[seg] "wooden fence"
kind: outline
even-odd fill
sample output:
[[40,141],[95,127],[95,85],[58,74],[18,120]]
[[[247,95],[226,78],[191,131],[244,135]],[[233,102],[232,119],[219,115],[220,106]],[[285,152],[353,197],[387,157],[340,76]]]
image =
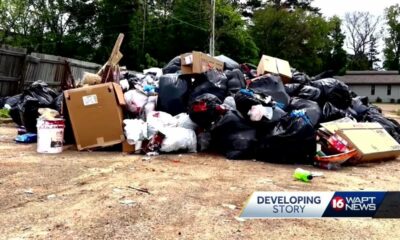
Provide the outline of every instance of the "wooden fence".
[[85,72],[90,72],[95,73],[100,69],[101,65],[94,63],[51,55],[38,53],[32,53],[28,56],[25,49],[18,49],[2,46],[0,49],[0,97],[5,96],[10,96],[18,93],[35,81],[42,80],[49,84],[50,87],[59,88],[62,81],[72,75],[72,77],[76,82],[80,80]]

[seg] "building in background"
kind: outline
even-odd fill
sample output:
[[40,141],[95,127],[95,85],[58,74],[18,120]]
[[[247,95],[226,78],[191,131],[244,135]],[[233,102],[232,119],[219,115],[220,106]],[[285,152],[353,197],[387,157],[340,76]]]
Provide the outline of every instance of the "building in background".
[[370,102],[377,102],[378,97],[382,102],[386,102],[388,103],[393,102],[400,103],[400,75],[398,71],[347,71],[345,76],[335,76],[335,78],[339,79],[346,83],[350,88],[353,91],[358,95],[363,96],[367,96]]

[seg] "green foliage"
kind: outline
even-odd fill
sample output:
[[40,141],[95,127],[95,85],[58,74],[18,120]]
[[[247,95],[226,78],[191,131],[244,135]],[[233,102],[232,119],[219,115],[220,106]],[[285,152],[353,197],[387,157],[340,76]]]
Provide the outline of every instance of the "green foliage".
[[[328,21],[317,14],[311,14],[299,9],[289,12],[285,10],[268,7],[264,9],[256,11],[253,19],[254,23],[252,30],[252,34],[257,45],[263,54],[265,54],[289,60],[292,66],[299,70],[304,71],[310,74],[315,74],[320,72],[331,66],[336,70],[343,68],[343,52],[339,50],[343,44],[343,40],[337,18]],[[333,58],[337,62],[330,62]]]
[[[27,48],[29,50],[102,63],[107,60],[119,33],[124,33],[125,37],[121,49],[124,56],[121,61],[121,65],[125,65],[130,69],[140,70],[152,66],[161,66],[177,55],[194,50],[208,52],[209,47],[211,7],[210,0],[122,0],[118,1],[108,0],[89,1],[85,0],[0,0],[0,44],[4,43]],[[248,62],[257,64],[261,54],[267,54],[289,60],[293,66],[310,74],[314,74],[329,69],[339,72],[345,70],[346,54],[342,47],[344,38],[341,28],[340,19],[334,18],[327,20],[320,15],[318,9],[312,7],[311,0],[250,0],[246,2],[235,0],[216,0],[216,54],[223,54],[239,62]],[[252,19],[243,20],[244,9],[250,9],[249,15]]]
[[385,17],[388,28],[388,36],[385,40],[385,46],[384,53],[385,59],[383,65],[387,70],[396,70],[400,71],[400,13],[400,4],[395,5],[390,7],[385,10]]
[[228,55],[228,56],[233,58],[239,62],[246,62],[255,63],[259,60],[258,57],[258,49],[252,38],[247,30],[243,20],[241,19],[241,15],[230,5],[228,0],[217,0],[216,23],[216,45],[217,53]]
[[378,103],[382,103],[382,99],[379,97],[378,96],[375,102]]
[[7,109],[0,109],[0,118],[10,118],[9,114],[9,110]]

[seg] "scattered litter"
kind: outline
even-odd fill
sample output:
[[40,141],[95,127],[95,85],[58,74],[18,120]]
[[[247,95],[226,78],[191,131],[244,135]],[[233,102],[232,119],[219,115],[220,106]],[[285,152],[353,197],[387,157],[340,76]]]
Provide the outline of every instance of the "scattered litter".
[[120,202],[121,204],[131,206],[135,204],[136,202],[132,200],[128,199],[123,199],[125,200],[120,200]]
[[151,152],[147,154],[147,155],[146,157],[142,157],[142,161],[150,161],[151,160],[151,156],[149,156],[148,154],[151,154]]
[[261,179],[257,181],[257,183],[264,184],[269,183],[273,183],[273,180],[271,179]]
[[232,210],[235,210],[236,208],[236,206],[232,204],[222,204],[223,207],[226,207]]
[[37,142],[37,134],[31,133],[27,133],[20,135],[16,136],[15,141],[18,143],[33,143]]
[[242,222],[247,221],[243,218],[242,218],[235,216],[237,217],[234,217],[237,221]]
[[113,191],[115,193],[122,193],[123,191],[123,189],[119,188],[114,188]]
[[56,194],[50,194],[52,195],[48,195],[47,198],[48,200],[55,199],[57,197]]
[[27,194],[34,194],[33,190],[31,188],[29,189],[24,190],[24,193]]
[[145,193],[150,194],[149,190],[146,188],[139,188],[132,186],[128,186],[128,188],[136,190],[140,192],[144,192]]
[[305,182],[310,182],[313,178],[313,176],[311,172],[300,168],[297,168],[294,173],[293,176],[296,180],[299,180]]

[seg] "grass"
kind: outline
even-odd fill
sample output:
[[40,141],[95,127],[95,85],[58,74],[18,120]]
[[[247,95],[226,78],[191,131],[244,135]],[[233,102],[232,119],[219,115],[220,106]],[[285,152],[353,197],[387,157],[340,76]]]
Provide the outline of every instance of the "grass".
[[10,118],[9,111],[8,109],[0,109],[0,118]]

